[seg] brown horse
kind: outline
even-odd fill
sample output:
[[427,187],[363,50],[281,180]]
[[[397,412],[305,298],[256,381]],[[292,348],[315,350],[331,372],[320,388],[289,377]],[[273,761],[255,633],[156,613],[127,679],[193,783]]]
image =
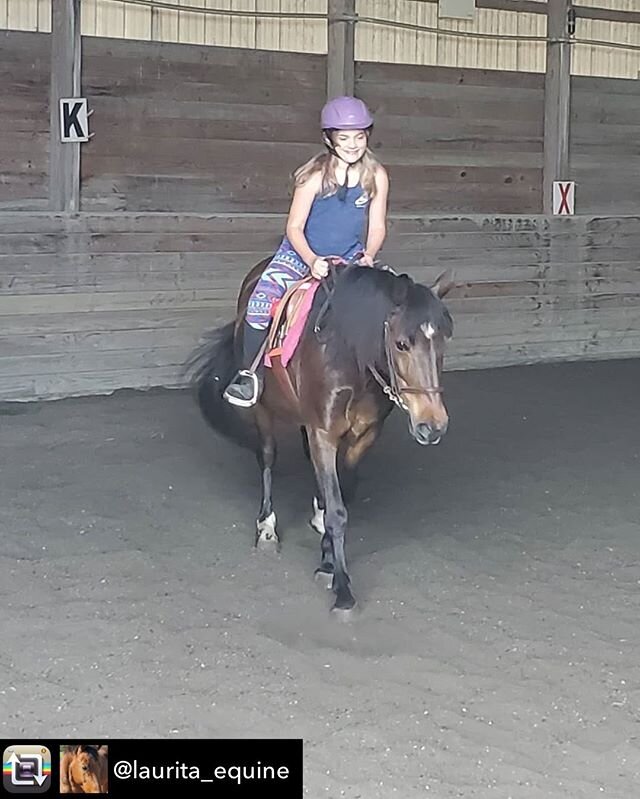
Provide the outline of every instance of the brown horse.
[[108,745],[81,745],[69,745],[61,758],[60,767],[60,793],[108,793]]
[[445,342],[452,334],[452,319],[441,299],[453,285],[447,276],[441,275],[431,289],[391,270],[348,265],[335,270],[325,292],[320,285],[296,352],[285,368],[277,358],[266,371],[263,392],[257,405],[249,409],[231,408],[221,395],[238,367],[243,321],[249,296],[269,258],[254,266],[242,283],[238,299],[236,320],[215,332],[191,357],[189,368],[202,413],[213,428],[238,440],[243,432],[237,422],[254,424],[258,434],[257,456],[262,475],[262,500],[257,522],[256,547],[279,548],[272,498],[272,472],[276,456],[275,419],[301,426],[305,451],[314,466],[317,488],[311,525],[321,536],[321,563],[315,575],[333,589],[336,598],[333,610],[346,617],[355,606],[345,558],[346,507],[344,497],[353,481],[358,463],[377,438],[394,404],[406,412],[410,434],[420,444],[437,444],[448,428],[448,416],[443,400],[441,378]]

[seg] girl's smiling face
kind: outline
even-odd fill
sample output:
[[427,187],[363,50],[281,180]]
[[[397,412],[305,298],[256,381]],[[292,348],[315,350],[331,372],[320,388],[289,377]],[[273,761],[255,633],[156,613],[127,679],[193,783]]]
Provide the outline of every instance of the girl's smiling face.
[[365,130],[356,130],[352,131],[335,131],[332,136],[333,145],[340,158],[350,164],[355,163],[361,159],[365,153],[368,143],[368,138]]

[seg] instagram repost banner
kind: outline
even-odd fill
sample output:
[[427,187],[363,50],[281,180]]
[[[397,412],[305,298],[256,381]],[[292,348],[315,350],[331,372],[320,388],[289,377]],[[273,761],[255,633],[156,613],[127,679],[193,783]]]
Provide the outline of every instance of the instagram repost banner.
[[302,779],[303,743],[301,739],[110,739],[101,741],[35,739],[0,739],[3,756],[2,795],[24,795],[43,794],[50,797],[68,793],[97,793],[118,798],[154,796],[164,787],[185,797],[215,796],[219,799],[256,799],[275,791],[280,799],[301,799],[303,794]]

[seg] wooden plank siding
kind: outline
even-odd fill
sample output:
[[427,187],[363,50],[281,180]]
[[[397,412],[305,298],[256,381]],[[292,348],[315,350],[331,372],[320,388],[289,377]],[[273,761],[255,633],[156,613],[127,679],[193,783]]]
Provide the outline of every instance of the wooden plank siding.
[[358,63],[356,91],[372,107],[376,120],[372,145],[383,162],[389,166],[392,179],[391,200],[394,210],[401,212],[452,213],[495,213],[528,214],[541,212],[542,151],[543,147],[543,77],[537,74],[384,64]]
[[[82,214],[76,217],[51,214],[8,213],[0,216],[0,400],[20,400],[106,393],[116,389],[182,385],[181,366],[204,331],[231,318],[240,281],[251,266],[276,248],[285,219],[281,214]],[[458,285],[448,302],[455,318],[455,336],[449,350],[447,369],[467,369],[562,360],[638,357],[640,353],[640,217],[584,217],[551,219],[540,216],[445,216],[406,215],[393,217],[384,260],[428,283],[444,269],[453,266]]]
[[82,149],[82,208],[88,210],[225,212],[230,211],[286,211],[290,200],[290,172],[320,149],[318,125],[319,110],[325,98],[324,58],[319,56],[100,39],[84,39],[83,90],[95,112],[92,121],[97,136]]
[[[86,211],[249,212],[286,212],[291,195],[290,171],[319,150],[318,116],[325,92],[325,64],[322,56],[85,37],[83,41],[83,92],[94,112],[90,124],[95,138],[81,146],[81,209]],[[359,62],[356,66],[356,91],[371,105],[377,119],[371,144],[392,175],[390,205],[394,213],[473,213],[534,214],[542,211],[543,76],[538,74]],[[640,202],[640,149],[639,81],[573,77],[572,82],[570,177],[577,181],[576,208],[577,213],[636,213]],[[4,108],[0,120],[0,210],[47,208],[49,133],[48,129],[49,35],[36,33],[0,32],[0,88]]]
[[49,36],[37,33],[0,31],[0,210],[46,208],[48,204],[49,90],[50,76],[50,59]]
[[[369,103],[376,118],[372,144],[380,158],[389,168],[391,176],[391,205],[396,212],[529,214],[542,212],[542,189],[544,78],[539,74],[404,65],[359,63],[356,70],[356,93]],[[640,207],[640,82],[620,79],[572,77],[571,82],[570,161],[569,178],[576,181],[576,214],[635,214]]]
[[640,206],[640,81],[576,77],[572,79],[570,162],[571,178],[576,181],[576,210],[581,213],[636,214]]

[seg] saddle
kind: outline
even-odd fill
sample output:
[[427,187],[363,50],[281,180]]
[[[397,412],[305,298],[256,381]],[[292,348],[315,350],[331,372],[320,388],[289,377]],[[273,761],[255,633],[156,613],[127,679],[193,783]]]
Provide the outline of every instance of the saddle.
[[272,308],[272,322],[266,344],[265,364],[271,367],[273,359],[280,357],[283,366],[287,365],[294,353],[300,339],[313,303],[313,299],[320,283],[310,276],[293,283],[287,290],[283,296]]

